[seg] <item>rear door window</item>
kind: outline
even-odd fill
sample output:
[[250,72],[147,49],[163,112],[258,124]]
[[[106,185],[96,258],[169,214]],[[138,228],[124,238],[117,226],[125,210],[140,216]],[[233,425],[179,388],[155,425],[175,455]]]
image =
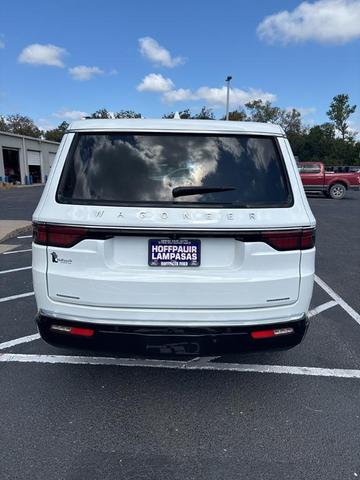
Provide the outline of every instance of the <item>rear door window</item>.
[[319,165],[315,164],[311,164],[307,165],[300,165],[299,169],[300,173],[307,174],[313,174],[320,173],[321,170]]
[[293,204],[292,195],[284,163],[274,137],[237,135],[170,134],[118,133],[87,133],[76,134],[64,166],[57,192],[58,203],[97,205],[197,206],[239,208],[264,207],[287,207]]

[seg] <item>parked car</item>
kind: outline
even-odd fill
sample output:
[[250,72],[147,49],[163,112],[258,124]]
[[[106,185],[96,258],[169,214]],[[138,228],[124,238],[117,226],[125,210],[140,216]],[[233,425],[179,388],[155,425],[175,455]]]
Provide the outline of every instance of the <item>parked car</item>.
[[298,167],[304,188],[306,192],[322,192],[329,197],[335,199],[342,199],[348,189],[359,190],[360,180],[360,173],[352,172],[331,172],[325,171],[324,163],[318,162],[305,162],[301,163],[298,163]]
[[137,120],[86,120],[73,123],[63,139],[39,204],[34,214],[33,277],[38,310],[37,323],[42,338],[54,345],[116,348],[125,354],[204,354],[276,347],[289,348],[299,344],[307,329],[307,313],[313,289],[315,220],[308,205],[290,146],[281,127],[271,124],[194,120]]

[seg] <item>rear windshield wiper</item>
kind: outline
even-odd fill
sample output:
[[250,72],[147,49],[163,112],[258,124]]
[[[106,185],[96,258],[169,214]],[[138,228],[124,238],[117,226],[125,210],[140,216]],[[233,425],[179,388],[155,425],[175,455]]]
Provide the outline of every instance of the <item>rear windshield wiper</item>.
[[176,187],[172,190],[172,194],[174,198],[182,196],[187,196],[199,194],[203,194],[217,192],[219,192],[232,191],[237,189],[234,187],[219,187],[213,186],[215,187],[205,186],[179,186],[181,187]]

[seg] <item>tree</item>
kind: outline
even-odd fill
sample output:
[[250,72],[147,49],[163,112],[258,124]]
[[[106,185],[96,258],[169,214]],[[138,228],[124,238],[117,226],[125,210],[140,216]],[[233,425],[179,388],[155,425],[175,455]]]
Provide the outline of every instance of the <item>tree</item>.
[[11,133],[39,138],[41,138],[42,132],[35,124],[31,118],[18,114],[8,115],[6,118],[7,131]]
[[279,123],[281,116],[282,111],[279,107],[275,107],[268,101],[264,102],[259,99],[248,103],[244,105],[250,112],[249,120],[256,122],[264,122]]
[[301,134],[303,129],[302,124],[301,114],[298,110],[294,109],[288,110],[281,110],[279,122],[282,127],[287,135],[297,135]]
[[99,109],[93,113],[88,117],[86,118],[97,119],[109,119],[113,117],[111,115],[106,108],[102,108],[100,109]]
[[[179,112],[178,113],[181,119],[188,119],[192,118],[190,109],[186,109]],[[166,114],[164,114],[162,118],[167,119],[173,119],[175,115],[175,113],[174,112],[170,112]]]
[[59,142],[60,142],[62,138],[69,126],[69,122],[63,121],[57,128],[50,130],[46,131],[45,134],[45,139],[50,141]]
[[[181,111],[179,112],[178,113],[181,119],[201,119],[214,120],[215,116],[211,108],[205,107],[207,106],[203,106],[199,113],[195,114],[192,114],[189,108]],[[170,112],[166,114],[164,114],[162,118],[166,119],[170,119],[174,118],[175,114],[174,112]]]
[[141,114],[136,112],[132,110],[121,110],[117,112],[109,112],[106,108],[103,108],[99,109],[93,113],[88,117],[86,118],[97,119],[113,119],[134,118],[141,118]]
[[349,126],[347,122],[350,116],[350,115],[354,113],[356,109],[356,105],[350,106],[348,94],[339,94],[334,97],[330,105],[330,108],[327,112],[327,114],[330,119],[334,123],[335,127],[340,133],[343,141],[351,136],[349,132]]
[[[248,117],[244,109],[240,107],[237,107],[239,108],[230,112],[229,113],[229,120],[234,121],[244,121],[248,120]],[[221,120],[225,120],[226,118],[224,115],[221,119]]]
[[199,113],[192,116],[191,118],[195,119],[214,120],[215,118],[214,114],[211,108],[209,108],[205,106],[203,106]]
[[119,119],[127,118],[131,118],[135,119],[137,118],[141,118],[141,114],[136,112],[132,110],[122,110],[118,112],[115,112],[114,114],[114,118]]
[[6,118],[4,116],[0,116],[0,131],[5,132],[9,131],[9,129],[8,125],[6,121]]

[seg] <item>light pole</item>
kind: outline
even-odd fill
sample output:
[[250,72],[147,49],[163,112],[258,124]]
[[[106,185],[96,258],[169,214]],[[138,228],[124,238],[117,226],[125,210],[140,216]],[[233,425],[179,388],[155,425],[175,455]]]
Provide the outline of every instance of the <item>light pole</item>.
[[227,92],[226,109],[226,120],[229,120],[229,104],[230,86],[230,81],[232,80],[232,76],[227,76],[227,78],[225,80],[227,84]]

